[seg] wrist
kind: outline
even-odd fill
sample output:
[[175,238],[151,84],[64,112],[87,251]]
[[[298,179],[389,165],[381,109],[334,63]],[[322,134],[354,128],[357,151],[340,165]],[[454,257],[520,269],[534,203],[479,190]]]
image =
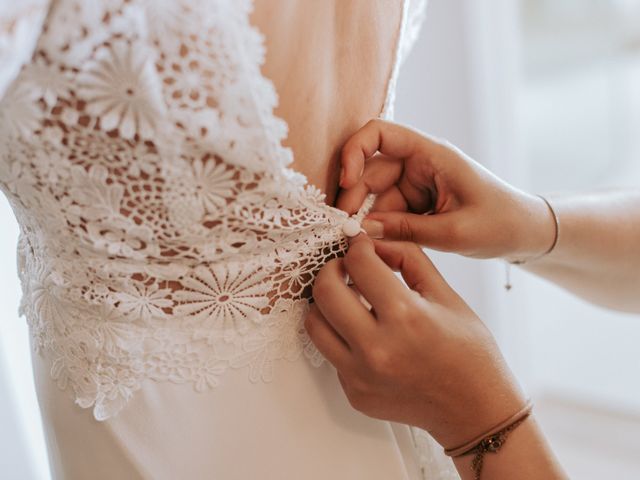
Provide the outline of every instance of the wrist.
[[558,238],[558,227],[557,218],[551,206],[545,198],[535,195],[523,194],[521,211],[517,214],[518,218],[513,222],[517,225],[515,239],[515,246],[509,254],[504,258],[511,263],[525,263],[542,257],[551,252],[555,246]]
[[[495,453],[501,449],[508,435],[521,424],[530,416],[533,406],[530,399],[522,408],[507,418],[503,419],[500,423],[496,424],[490,429],[485,431],[463,444],[445,450],[446,455],[454,458],[472,454],[477,455],[474,463],[479,462],[481,467],[482,460],[485,454],[490,452]],[[479,476],[480,471],[478,468],[475,473]]]
[[[490,479],[514,478],[532,480],[568,480],[569,478],[559,463],[538,424],[533,413],[523,421],[521,425],[510,433],[509,437],[497,454],[486,455],[480,478],[481,480]],[[462,480],[474,480],[478,478],[473,467],[474,455],[467,455],[455,458],[453,460]]]
[[459,397],[461,402],[449,402],[449,412],[438,426],[431,425],[428,429],[434,438],[445,448],[453,448],[466,442],[494,426],[523,408],[527,402],[527,397],[512,377],[511,372],[503,372],[506,378],[483,382],[482,388],[474,388],[471,384],[467,390],[474,393]]

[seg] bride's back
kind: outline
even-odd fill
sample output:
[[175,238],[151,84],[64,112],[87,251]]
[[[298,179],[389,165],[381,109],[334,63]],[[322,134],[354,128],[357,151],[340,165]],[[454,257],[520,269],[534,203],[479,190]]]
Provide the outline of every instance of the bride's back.
[[389,79],[392,72],[402,13],[402,2],[386,0],[328,0],[318,1],[284,0],[257,0],[251,21],[265,34],[267,51],[263,73],[273,81],[281,99],[275,113],[286,120],[289,126],[289,134],[285,144],[292,147],[295,156],[293,167],[306,175],[310,182],[327,192],[329,201],[334,197],[338,176],[337,154],[344,141],[370,118],[377,117],[382,111]]
[[[335,194],[336,153],[347,136],[382,109],[394,61],[403,8],[399,1],[259,1],[253,17],[248,16],[253,3],[246,0],[107,0],[99,2],[57,0],[48,5],[32,56],[0,103],[0,185],[11,201],[22,227],[21,257],[25,312],[36,338],[35,344],[53,357],[58,372],[74,389],[79,403],[93,407],[98,419],[113,416],[146,378],[164,380],[177,364],[203,362],[217,350],[218,373],[234,367],[251,366],[253,375],[263,378],[274,360],[300,353],[309,338],[299,338],[294,322],[300,322],[315,271],[347,246],[341,227],[347,215],[325,205],[322,196],[290,168],[293,156],[282,140],[293,146],[294,166],[319,186]],[[127,386],[115,388],[99,378],[107,366],[128,379]],[[268,338],[294,334],[293,342],[273,350]],[[264,73],[273,79],[275,86],[261,74],[265,43],[252,21],[265,32],[267,52]],[[170,377],[198,383],[193,371],[181,370]],[[191,348],[186,352],[176,348],[187,339]],[[253,352],[247,356],[244,343],[251,341]],[[35,5],[46,6],[47,0],[31,0]],[[277,91],[282,98],[276,114]],[[272,356],[266,364],[260,355]]]
[[[295,167],[332,197],[336,187],[336,154],[347,136],[390,104],[397,51],[399,28],[406,25],[411,2],[359,0],[256,0],[256,10],[250,18],[251,0],[30,0],[26,2],[0,2],[0,13],[10,6],[17,18],[0,22],[0,77],[11,63],[25,65],[6,92],[0,81],[0,187],[8,197],[20,222],[19,264],[23,288],[22,309],[32,332],[37,388],[56,472],[62,478],[366,478],[371,479],[403,478],[414,462],[409,431],[393,432],[389,425],[358,415],[346,402],[334,373],[324,363],[302,326],[315,271],[348,246],[342,227],[348,215],[326,205],[321,193],[288,167]],[[71,389],[76,405],[54,386]],[[400,40],[413,36],[403,27]],[[277,89],[281,105],[274,111]]]

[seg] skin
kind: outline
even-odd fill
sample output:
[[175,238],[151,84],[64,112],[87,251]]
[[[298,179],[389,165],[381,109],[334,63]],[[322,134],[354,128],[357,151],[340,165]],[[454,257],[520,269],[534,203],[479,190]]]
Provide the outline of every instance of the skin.
[[[370,416],[418,426],[429,431],[445,448],[457,447],[517,412],[526,400],[485,325],[445,281],[416,244],[473,257],[529,260],[525,267],[593,302],[627,311],[639,311],[640,268],[640,191],[599,193],[551,199],[561,222],[558,242],[552,253],[544,255],[553,244],[556,230],[553,215],[543,200],[512,187],[451,146],[394,123],[372,120],[347,141],[342,151],[341,191],[336,205],[352,214],[370,192],[380,195],[364,226],[370,235],[386,240],[372,240],[364,234],[355,239],[345,257],[331,262],[320,271],[313,289],[315,302],[305,322],[312,340],[336,369],[345,392],[353,407]],[[497,455],[486,456],[482,479],[549,479],[566,478],[532,415],[517,428]],[[469,455],[454,460],[463,479],[473,478]],[[406,287],[392,272],[401,271]]]
[[251,21],[264,35],[266,52],[262,73],[272,81],[280,97],[274,113],[288,123],[288,135],[283,144],[292,149],[294,156],[292,168],[304,174],[311,183],[327,194],[327,201],[333,205],[337,193],[341,148],[350,136],[370,118],[378,116],[382,109],[389,75],[392,69],[394,50],[401,18],[401,2],[385,0],[331,0],[313,1],[287,0],[255,0]]
[[[337,367],[343,387],[354,407],[372,416],[418,426],[430,431],[441,444],[451,446],[463,443],[483,429],[488,429],[503,420],[504,411],[517,411],[526,401],[503,359],[490,332],[459,296],[452,290],[418,246],[407,242],[373,241],[363,234],[353,241],[345,258],[334,260],[322,269],[316,280],[313,291],[315,302],[307,319],[306,327],[321,351]],[[359,299],[360,294],[373,306],[371,312]],[[400,271],[409,289],[395,276],[394,270]],[[459,352],[464,352],[473,361],[461,362]],[[473,408],[468,408],[468,398],[476,398]],[[421,368],[433,364],[442,365],[441,369]],[[352,280],[354,289],[346,284],[346,274]]]
[[[428,431],[444,447],[456,447],[486,431],[518,411],[527,402],[489,331],[482,322],[446,282],[419,247],[414,242],[374,241],[362,233],[354,240],[344,258],[331,261],[319,272],[313,291],[315,302],[305,320],[305,327],[316,346],[335,367],[346,396],[353,407],[368,416],[418,426]],[[558,464],[534,418],[530,417],[512,433],[499,455],[486,457],[482,478],[537,480],[563,479],[567,478]],[[455,458],[456,466],[463,480],[474,478],[470,455]],[[400,271],[407,287],[395,276],[394,271]],[[354,284],[347,285],[347,275]],[[372,306],[370,310],[361,298]]]
[[547,196],[560,220],[559,240],[552,253],[544,255],[553,244],[556,228],[552,214],[542,199],[512,187],[452,146],[428,137],[406,127],[375,119],[368,123],[347,141],[342,151],[343,189],[336,205],[350,213],[356,211],[369,191],[380,195],[363,226],[372,237],[399,240],[409,240],[430,248],[477,258],[501,258],[527,261],[524,268],[548,279],[589,301],[612,309],[636,313],[640,311],[640,248],[640,189],[595,192],[581,195]]

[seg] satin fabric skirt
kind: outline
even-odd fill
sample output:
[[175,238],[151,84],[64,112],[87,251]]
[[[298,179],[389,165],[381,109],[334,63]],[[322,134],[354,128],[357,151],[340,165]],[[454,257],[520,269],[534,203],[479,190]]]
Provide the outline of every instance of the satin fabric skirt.
[[53,480],[204,479],[229,480],[265,479],[346,480],[417,480],[422,478],[409,427],[367,418],[350,407],[331,366],[313,367],[303,360],[295,362],[282,361],[277,366],[276,378],[268,383],[250,383],[245,370],[228,371],[220,386],[207,393],[196,393],[191,386],[147,381],[118,415],[103,422],[96,421],[90,409],[82,409],[73,402],[70,392],[60,390],[50,376],[50,364],[34,352],[33,357],[36,388],[42,414]]

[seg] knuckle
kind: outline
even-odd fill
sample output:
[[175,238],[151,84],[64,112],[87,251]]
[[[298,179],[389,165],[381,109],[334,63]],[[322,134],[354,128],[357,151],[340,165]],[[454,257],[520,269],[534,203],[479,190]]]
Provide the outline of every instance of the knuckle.
[[398,233],[400,238],[408,242],[414,242],[414,236],[412,228],[410,223],[407,217],[403,215],[400,217],[398,225]]
[[381,124],[381,120],[380,120],[376,118],[370,118],[364,126],[370,128],[379,126]]
[[422,326],[424,322],[417,307],[413,307],[408,314],[404,316],[402,320],[404,329],[410,333],[415,333],[419,331]]
[[387,348],[380,346],[376,346],[367,350],[366,355],[366,362],[369,369],[376,375],[383,375],[389,373],[393,367],[393,355]]
[[418,256],[426,256],[423,250],[419,245],[414,242],[405,242],[405,248],[407,249],[408,253]]
[[416,243],[412,241],[402,241],[398,243],[400,243],[403,255],[406,259],[410,261],[414,258],[421,256],[426,256],[424,252],[420,246]]
[[448,242],[457,244],[462,237],[464,228],[461,222],[450,222],[443,228],[444,230],[443,234]]
[[344,164],[348,167],[354,163],[357,159],[360,152],[360,147],[352,140],[346,142],[342,149],[342,157]]
[[404,299],[402,300],[398,300],[394,305],[394,315],[401,319],[405,319],[414,317],[416,313],[416,307],[413,302]]

